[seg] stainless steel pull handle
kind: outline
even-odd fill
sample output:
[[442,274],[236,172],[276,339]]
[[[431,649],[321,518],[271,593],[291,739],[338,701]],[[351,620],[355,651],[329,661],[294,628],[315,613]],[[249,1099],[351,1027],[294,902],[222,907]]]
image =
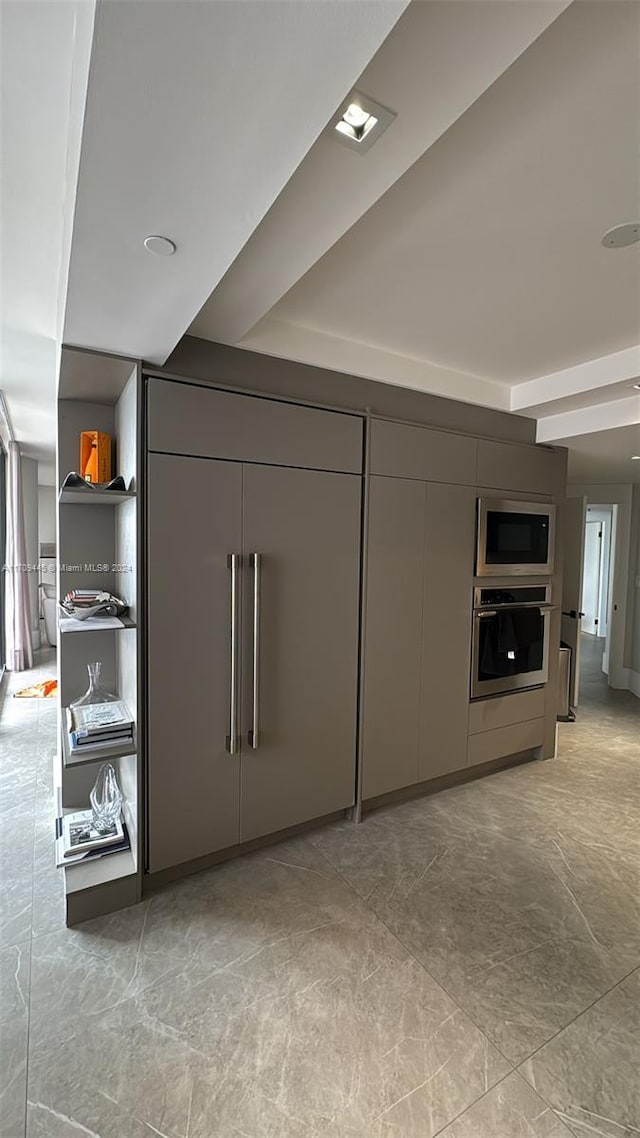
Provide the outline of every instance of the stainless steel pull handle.
[[482,610],[475,613],[476,619],[484,619],[496,616],[497,615],[497,610]]
[[238,612],[239,578],[239,564],[240,558],[238,554],[229,554],[228,559],[228,565],[231,571],[230,584],[231,593],[230,598],[230,732],[226,739],[226,749],[231,754],[237,753],[239,744],[237,727],[238,719],[238,633],[239,629]]
[[259,688],[260,676],[260,618],[261,578],[261,555],[254,552],[251,556],[251,562],[253,570],[253,655],[252,678],[253,689],[252,694],[252,727],[248,734],[249,744],[254,749],[259,748],[259,700],[260,692]]

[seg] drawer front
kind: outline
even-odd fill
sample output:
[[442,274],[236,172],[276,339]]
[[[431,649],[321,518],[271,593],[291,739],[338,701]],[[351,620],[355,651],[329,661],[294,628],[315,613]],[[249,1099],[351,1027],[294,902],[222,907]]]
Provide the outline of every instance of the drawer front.
[[148,446],[150,451],[359,474],[362,470],[363,420],[358,417],[258,397],[241,395],[190,384],[151,378],[148,382],[147,406]]
[[564,489],[562,455],[544,447],[523,446],[479,440],[478,448],[477,486],[498,489],[505,491],[519,491],[551,495]]
[[470,736],[468,742],[468,766],[475,766],[496,759],[519,753],[542,745],[544,736],[544,718],[487,731]]
[[542,688],[510,694],[486,700],[471,703],[469,709],[469,736],[514,724],[521,723],[544,716],[546,696],[546,688]]
[[371,473],[376,474],[452,484],[475,485],[477,440],[465,436],[382,420],[373,420],[371,424]]

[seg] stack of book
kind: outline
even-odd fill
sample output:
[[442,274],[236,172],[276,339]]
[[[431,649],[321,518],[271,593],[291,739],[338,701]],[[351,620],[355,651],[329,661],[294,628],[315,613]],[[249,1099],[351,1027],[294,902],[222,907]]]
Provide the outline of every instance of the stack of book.
[[130,849],[130,841],[128,832],[122,816],[105,826],[97,825],[92,809],[69,813],[56,820],[56,862],[58,866],[67,865]]
[[134,721],[125,703],[119,700],[102,703],[81,705],[67,710],[67,722],[70,750],[79,758],[83,751],[130,744],[133,751],[133,739]]

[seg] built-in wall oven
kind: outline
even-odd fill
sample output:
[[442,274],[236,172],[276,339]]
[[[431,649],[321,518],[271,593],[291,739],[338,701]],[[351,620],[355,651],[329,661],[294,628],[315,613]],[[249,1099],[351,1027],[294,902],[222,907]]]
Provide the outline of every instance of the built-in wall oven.
[[549,618],[554,606],[549,603],[550,589],[549,585],[524,585],[512,587],[475,587],[474,592],[471,691],[471,699],[535,687],[547,681],[549,645]]
[[555,505],[549,504],[487,498],[481,497],[478,502],[476,577],[499,577],[519,575],[551,575],[553,568],[555,536]]

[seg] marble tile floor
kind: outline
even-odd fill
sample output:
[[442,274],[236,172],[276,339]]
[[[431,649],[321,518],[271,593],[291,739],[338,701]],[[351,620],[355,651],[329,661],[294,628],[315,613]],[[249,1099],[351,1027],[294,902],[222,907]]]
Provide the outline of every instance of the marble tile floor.
[[[640,701],[598,686],[597,670],[577,724],[561,725],[559,759],[526,765],[411,803],[371,813],[360,827],[341,822],[179,882],[148,897],[141,905],[68,931],[63,927],[59,880],[51,864],[50,763],[56,717],[50,705],[11,700],[10,690],[28,681],[10,676],[0,719],[3,868],[0,1030],[2,1068],[0,1134],[5,1138],[400,1138],[637,1138],[640,1132],[640,905],[638,845]],[[40,657],[36,677],[51,673],[51,661]]]

